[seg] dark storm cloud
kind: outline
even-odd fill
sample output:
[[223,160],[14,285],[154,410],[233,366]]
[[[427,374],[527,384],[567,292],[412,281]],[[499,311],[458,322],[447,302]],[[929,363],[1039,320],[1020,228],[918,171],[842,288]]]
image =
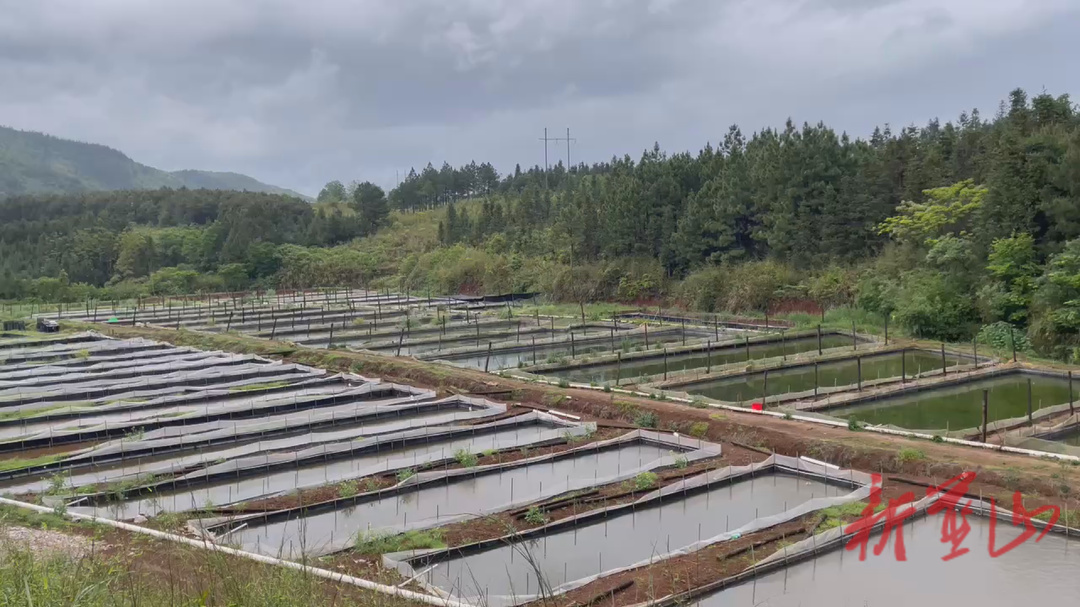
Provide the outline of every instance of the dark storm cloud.
[[1069,33],[1080,24],[1076,3],[1068,0],[460,0],[359,1],[337,0],[61,0],[34,2],[0,0],[0,123],[113,145],[139,160],[159,167],[235,170],[313,194],[327,179],[370,179],[391,185],[397,171],[443,161],[492,160],[502,170],[542,162],[541,129],[572,127],[578,140],[574,158],[593,161],[624,153],[635,155],[658,139],[666,149],[696,149],[737,121],[748,132],[793,116],[796,120],[822,120],[860,136],[879,122],[920,123],[935,115],[952,116],[977,104],[987,113],[1015,85],[1066,93],[1080,85],[1068,62],[1080,45]]

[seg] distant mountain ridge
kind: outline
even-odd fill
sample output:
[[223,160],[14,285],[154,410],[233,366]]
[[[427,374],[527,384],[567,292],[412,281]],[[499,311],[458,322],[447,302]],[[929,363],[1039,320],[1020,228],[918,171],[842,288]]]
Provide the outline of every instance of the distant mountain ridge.
[[136,162],[118,150],[102,145],[64,139],[41,133],[25,131],[0,126],[0,196],[45,192],[72,192],[102,190],[158,189],[163,187],[176,188],[239,190],[282,194],[310,200],[310,198],[291,190],[263,183],[251,177],[237,173],[191,170],[168,172]]

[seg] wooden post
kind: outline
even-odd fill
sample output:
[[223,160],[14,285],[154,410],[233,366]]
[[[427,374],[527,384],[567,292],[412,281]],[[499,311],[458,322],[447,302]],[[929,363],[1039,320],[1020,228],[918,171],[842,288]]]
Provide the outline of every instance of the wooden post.
[[646,351],[649,347],[648,332],[648,326],[647,321],[644,325],[644,333],[645,345]]
[[786,331],[783,329],[780,330],[781,334],[782,356],[782,360],[786,362]]
[[681,341],[683,346],[685,346],[686,342],[686,332],[685,334],[686,327],[686,323],[685,319],[686,318],[682,319],[681,332]]
[[977,371],[979,360],[978,362],[977,343],[977,337],[973,341],[973,349],[974,367]]
[[819,361],[815,360],[814,363],[814,396],[817,398],[819,389]]
[[571,350],[572,358],[576,358],[576,351],[574,334],[572,330],[570,332]]
[[983,393],[982,420],[982,442],[986,444],[987,440],[988,414],[988,398],[989,390],[984,388]]
[[615,351],[616,349],[614,339],[614,328],[609,328],[610,334],[610,342],[612,350]]
[[820,323],[817,327],[817,339],[819,357],[822,353],[822,331]]
[[621,350],[617,352],[617,365],[616,382],[616,386],[619,385],[621,378]]
[[583,303],[582,301],[579,301],[580,311],[582,324],[584,325],[586,321],[585,320],[585,314],[584,310]]
[[485,360],[485,367],[484,369],[485,373],[489,372],[489,367],[490,359],[492,351],[492,342],[489,341],[488,345],[487,356]]
[[508,300],[506,303],[507,312],[508,316],[508,320],[513,318],[510,303]]
[[480,342],[480,331],[479,322],[477,322],[475,326],[476,328],[476,346],[479,346]]
[[942,341],[940,348],[942,365],[942,375],[944,378],[947,374],[947,365],[945,353],[945,346]]
[[901,350],[901,378],[902,384],[906,383],[906,348]]
[[1032,381],[1029,377],[1027,380],[1027,407],[1028,417],[1029,423],[1033,423],[1032,395]]
[[769,329],[769,315],[767,310],[766,308],[765,315],[765,329]]
[[857,390],[861,391],[862,378],[861,359],[861,355],[856,357],[857,365]]
[[884,322],[884,345],[888,346],[888,317],[886,314]]
[[764,408],[767,402],[768,392],[768,368],[763,373],[763,392],[762,407]]
[[668,374],[668,351],[666,347],[664,347],[663,352],[664,377],[664,380],[667,380]]
[[746,360],[749,361],[751,360],[749,336],[745,337],[744,336],[745,344]]
[[719,340],[718,329],[718,319],[714,319],[714,339]]
[[856,332],[855,323],[856,322],[852,321],[852,332],[853,350],[857,350],[857,339]]
[[1010,324],[1010,339],[1012,354],[1012,360],[1014,363],[1017,362],[1016,351],[1015,339],[1014,332],[1014,328]]
[[706,351],[707,355],[707,373],[711,373],[711,340],[707,342],[707,347]]
[[[327,349],[333,349],[333,341],[334,325],[335,324],[331,323],[330,328]],[[400,350],[400,342],[399,344],[399,352]]]
[[229,314],[227,321],[226,333],[230,332],[231,323],[234,313],[233,311],[230,311]]
[[537,362],[536,338],[534,334],[531,339],[532,343],[532,351],[533,365],[536,366]]
[[399,339],[397,345],[395,356],[400,356],[400,353],[405,333],[405,328],[403,327],[399,335]]
[[1070,369],[1067,373],[1068,380],[1069,400],[1069,405],[1070,415],[1073,415],[1074,411],[1074,403],[1072,381],[1072,372]]
[[273,323],[271,333],[270,340],[273,341],[276,333],[277,318],[275,317],[273,321]]

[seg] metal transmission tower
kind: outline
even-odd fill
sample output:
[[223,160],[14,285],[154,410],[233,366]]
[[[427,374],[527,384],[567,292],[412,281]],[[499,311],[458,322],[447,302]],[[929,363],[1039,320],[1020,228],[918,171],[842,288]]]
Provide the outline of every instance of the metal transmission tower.
[[540,139],[544,144],[545,172],[545,189],[548,189],[548,174],[549,170],[548,151],[548,142],[554,142],[565,141],[567,145],[567,159],[566,168],[568,174],[571,165],[570,164],[571,142],[576,142],[576,138],[571,138],[569,126],[566,130],[566,137],[560,137],[548,138],[548,130],[545,126],[544,131],[544,137]]

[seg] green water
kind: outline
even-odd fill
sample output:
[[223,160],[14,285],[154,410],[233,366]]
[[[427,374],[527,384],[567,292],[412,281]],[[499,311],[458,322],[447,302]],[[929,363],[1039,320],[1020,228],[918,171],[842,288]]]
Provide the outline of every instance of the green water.
[[1027,412],[1027,385],[1031,379],[1032,410],[1069,402],[1068,384],[1066,380],[1025,373],[1012,373],[1007,375],[974,381],[951,387],[920,392],[883,399],[872,403],[830,410],[829,414],[859,420],[870,424],[891,425],[911,429],[935,430],[940,429],[965,429],[981,426],[983,390],[989,390],[988,421],[1024,416]]
[[[760,400],[766,389],[769,396],[814,390],[815,386],[830,387],[856,385],[859,380],[859,363],[855,358],[819,364],[815,378],[815,369],[812,365],[768,371],[767,375],[760,372],[687,387],[686,392],[728,402],[740,402],[748,400]],[[939,369],[942,365],[941,354],[922,350],[906,351],[904,363],[899,352],[864,357],[861,361],[861,375],[863,381],[885,378],[900,377],[902,372],[909,376],[922,372]],[[957,364],[958,359],[947,355],[945,360],[949,366]]]
[[[663,355],[622,362],[621,367],[616,364],[599,365],[553,371],[544,374],[582,383],[614,381],[617,377],[623,379],[638,377],[662,375],[665,369]],[[747,360],[747,350],[745,344],[714,349],[710,356],[703,352],[697,352],[668,356],[667,369],[669,373],[706,367],[710,364],[716,366]],[[751,360],[791,355],[817,350],[817,336],[759,344],[750,343],[749,356]],[[822,349],[852,346],[851,336],[831,334],[822,336]]]

